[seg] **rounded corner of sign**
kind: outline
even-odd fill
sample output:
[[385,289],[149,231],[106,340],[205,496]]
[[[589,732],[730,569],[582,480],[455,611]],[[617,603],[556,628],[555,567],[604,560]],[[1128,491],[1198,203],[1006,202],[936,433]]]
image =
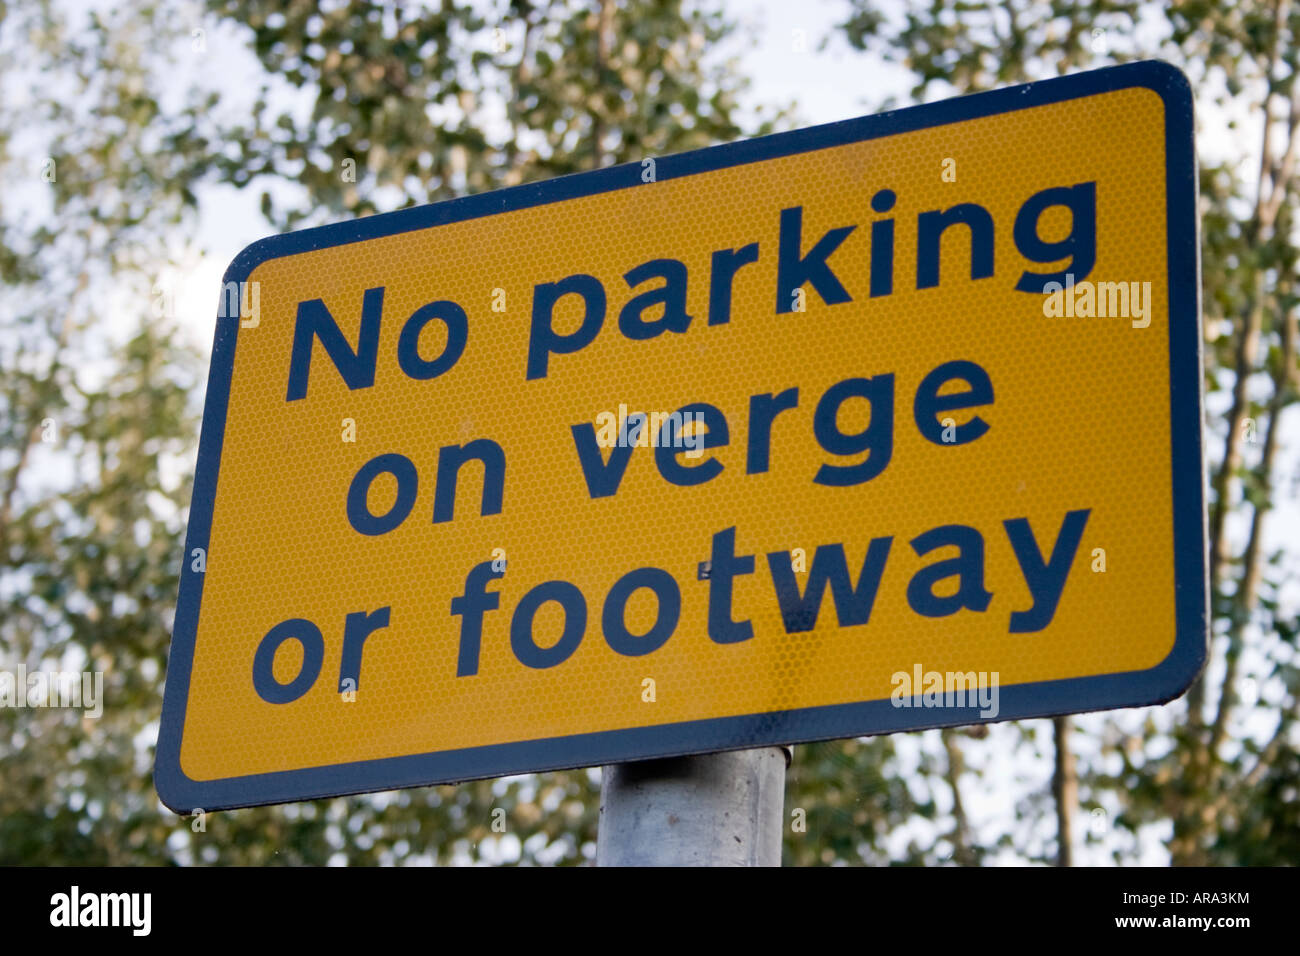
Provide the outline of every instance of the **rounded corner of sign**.
[[1150,705],[1164,705],[1184,695],[1203,672],[1208,659],[1208,633],[1203,625],[1194,633],[1185,633],[1189,629],[1179,628],[1172,647],[1164,659],[1146,672],[1154,677],[1157,691]]
[[1159,97],[1168,112],[1190,112],[1193,100],[1191,83],[1184,71],[1176,65],[1164,60],[1148,59],[1132,64],[1134,85],[1151,90]]
[[222,288],[232,283],[238,284],[248,280],[257,267],[270,260],[278,257],[283,254],[277,248],[282,237],[277,235],[261,238],[244,247],[231,261],[222,277]]
[[160,753],[154,766],[154,785],[159,799],[166,808],[181,816],[188,816],[202,809],[199,791],[201,784],[186,775],[180,764],[179,755],[164,755]]

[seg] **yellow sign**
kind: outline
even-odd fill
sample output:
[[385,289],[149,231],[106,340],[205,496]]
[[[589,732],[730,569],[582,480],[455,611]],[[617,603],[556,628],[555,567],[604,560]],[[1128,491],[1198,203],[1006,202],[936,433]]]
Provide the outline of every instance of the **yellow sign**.
[[1202,666],[1206,637],[1199,330],[1191,100],[1183,75],[1160,63],[1142,63],[595,172],[263,240],[232,263],[217,328],[159,748],[157,788],[169,807],[211,809],[668,755],[1154,703],[1181,694]]

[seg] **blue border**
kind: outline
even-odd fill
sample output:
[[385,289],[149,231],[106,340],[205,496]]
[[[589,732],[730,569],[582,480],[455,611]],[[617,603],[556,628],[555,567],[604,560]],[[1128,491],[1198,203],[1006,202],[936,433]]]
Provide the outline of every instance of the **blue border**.
[[[1192,96],[1186,76],[1168,63],[1144,61],[656,159],[657,179],[664,180],[1134,87],[1151,88],[1165,106],[1172,456],[1176,625],[1175,645],[1164,661],[1148,670],[1005,687],[1001,692],[999,721],[1162,703],[1181,695],[1201,671],[1207,654],[1208,620],[1205,495],[1202,441],[1202,371],[1199,299],[1200,277]],[[239,319],[234,315],[217,321],[155,765],[155,783],[162,802],[177,812],[233,808],[685,754],[980,723],[977,709],[903,710],[884,700],[587,734],[209,781],[190,780],[180,768],[180,751],[204,576],[189,570],[188,554],[209,543]],[[641,185],[639,164],[632,163],[406,210],[267,238],[248,246],[232,262],[222,282],[244,282],[259,264],[274,258]]]

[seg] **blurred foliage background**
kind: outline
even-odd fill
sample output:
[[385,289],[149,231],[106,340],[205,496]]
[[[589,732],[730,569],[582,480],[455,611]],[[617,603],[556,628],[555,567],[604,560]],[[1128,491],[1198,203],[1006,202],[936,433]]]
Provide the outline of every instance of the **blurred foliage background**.
[[[159,276],[183,255],[205,185],[259,191],[262,213],[277,230],[343,219],[798,126],[797,103],[745,110],[748,76],[718,49],[737,37],[736,6],[716,0],[442,0],[436,3],[306,2],[121,0],[111,5],[0,1],[0,667],[104,670],[107,707],[97,721],[70,710],[0,709],[0,864],[585,862],[593,858],[600,772],[574,771],[208,815],[200,825],[164,810],[153,791],[151,772],[201,404],[202,357],[184,347]],[[1297,205],[1300,161],[1299,8],[1286,0],[1148,3],[1119,0],[938,0],[911,6],[828,0],[835,26],[819,41],[859,51],[844,76],[869,96],[872,57],[908,71],[913,103],[1155,55],[1180,66],[1219,125],[1199,130],[1214,635],[1210,668],[1188,696],[1163,708],[800,746],[788,775],[786,812],[803,809],[807,826],[787,828],[786,864],[910,864],[1167,860],[1175,864],[1280,864],[1300,861],[1297,619],[1279,595],[1297,566],[1297,534],[1270,551],[1266,523],[1277,500],[1296,498],[1298,476],[1285,475],[1286,435],[1297,434]],[[232,30],[264,74],[251,112],[223,112],[220,69],[181,84],[177,63],[204,54],[206,36]],[[134,316],[126,333],[109,334],[103,318],[111,309]],[[493,809],[506,810],[507,834],[492,832]]]

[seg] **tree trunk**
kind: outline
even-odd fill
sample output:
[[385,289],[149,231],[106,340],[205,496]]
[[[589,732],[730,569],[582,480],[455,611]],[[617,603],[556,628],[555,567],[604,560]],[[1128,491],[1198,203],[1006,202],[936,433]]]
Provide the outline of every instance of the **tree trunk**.
[[1073,822],[1077,801],[1077,779],[1074,757],[1070,749],[1070,719],[1067,715],[1053,718],[1056,758],[1053,779],[1053,792],[1056,806],[1058,824],[1058,842],[1057,865],[1064,867],[1073,866]]

